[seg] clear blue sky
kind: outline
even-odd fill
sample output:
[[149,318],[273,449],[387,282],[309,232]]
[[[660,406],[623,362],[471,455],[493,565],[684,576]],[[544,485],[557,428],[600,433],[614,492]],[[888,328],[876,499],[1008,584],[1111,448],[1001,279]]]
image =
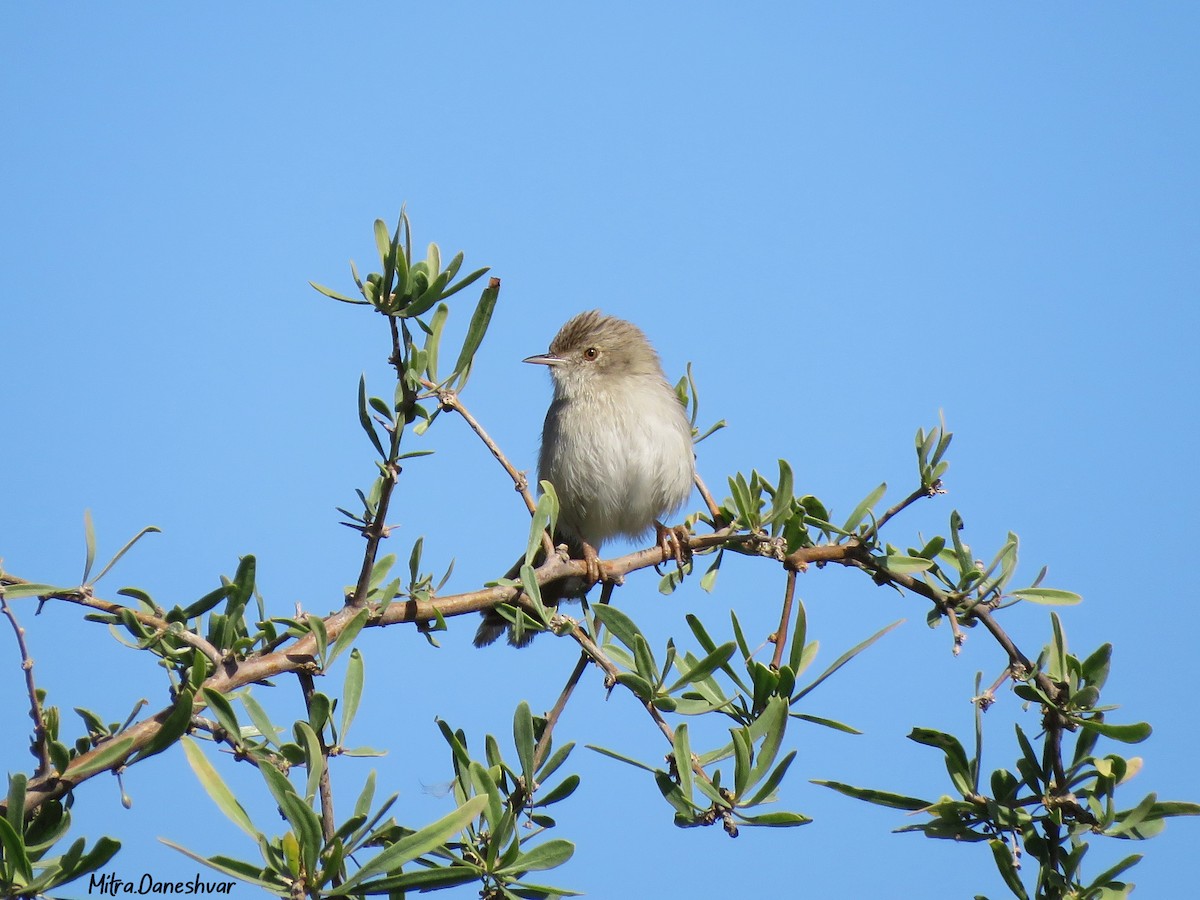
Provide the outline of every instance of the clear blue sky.
[[[946,496],[895,522],[892,541],[903,546],[962,511],[978,554],[990,557],[1010,529],[1021,535],[1025,577],[1050,563],[1049,583],[1083,593],[1086,603],[1063,613],[1072,647],[1084,655],[1106,639],[1117,645],[1108,693],[1123,720],[1153,722],[1145,768],[1128,794],[1197,800],[1193,613],[1198,291],[1200,283],[1200,8],[1192,3],[1057,4],[611,4],[586,10],[562,4],[257,4],[225,8],[146,4],[6,4],[0,15],[3,189],[0,552],[8,569],[30,579],[77,584],[83,556],[82,510],[93,510],[103,553],[148,523],[163,527],[101,584],[103,596],[133,583],[167,604],[195,599],[254,552],[270,609],[329,611],[355,576],[360,544],[333,513],[372,477],[372,454],[354,419],[358,374],[384,385],[387,332],[376,318],[315,296],[306,280],[347,287],[347,258],[371,265],[371,221],[408,205],[419,243],[434,240],[503,278],[502,299],[465,400],[520,467],[532,467],[549,384],[520,358],[542,350],[567,316],[593,306],[637,321],[657,344],[672,377],[694,362],[705,421],[726,417],[732,426],[699,447],[699,469],[716,491],[729,473],[791,459],[799,486],[844,513],[883,479],[898,498],[913,486],[912,433],[944,413],[956,435]],[[808,712],[847,719],[867,733],[859,738],[794,726],[798,756],[783,804],[817,818],[805,829],[763,832],[679,831],[642,774],[578,749],[584,784],[559,821],[579,852],[552,880],[600,896],[734,895],[739,871],[752,873],[755,896],[1006,896],[986,850],[888,834],[911,819],[836,796],[805,779],[826,778],[933,796],[951,791],[935,753],[903,739],[913,725],[970,735],[973,673],[992,681],[1004,663],[982,633],[954,660],[945,629],[926,630],[924,604],[828,568],[799,583],[825,662],[898,617],[908,622],[814,695]],[[392,751],[372,764],[409,825],[436,818],[449,802],[424,789],[450,777],[432,717],[506,737],[517,701],[547,710],[577,655],[568,642],[543,639],[528,653],[469,648],[474,623],[455,622],[438,652],[401,627],[363,637],[369,681],[356,740]],[[412,463],[398,494],[396,553],[424,533],[428,560],[458,560],[451,588],[466,590],[502,573],[527,531],[524,512],[502,474],[459,421],[445,420],[430,438],[439,455]],[[196,866],[154,840],[160,835],[205,852],[253,857],[255,848],[215,811],[176,752],[128,772],[129,812],[107,777],[88,782],[75,809],[80,833],[121,837],[117,874],[190,877]],[[162,674],[69,608],[52,604],[39,619],[22,607],[40,679],[72,728],[76,705],[121,721],[140,696],[163,705]],[[777,570],[731,563],[711,597],[692,586],[664,600],[648,578],[632,579],[619,598],[661,641],[693,610],[721,623],[734,606],[757,635],[769,633],[783,583]],[[561,725],[563,739],[603,743],[651,760],[665,749],[633,704],[589,679]],[[1198,822],[1178,819],[1154,842],[1094,846],[1091,871],[1131,851],[1148,853],[1133,875],[1145,896],[1174,896],[1194,876]],[[988,769],[1012,763],[1017,699],[1006,692],[987,718]],[[26,721],[14,645],[0,634],[0,708],[8,721]],[[1047,610],[1028,606],[1003,617],[1025,651],[1035,654],[1050,633]],[[224,761],[248,808],[270,815],[260,782]],[[348,805],[368,767],[347,763],[333,774]],[[22,733],[0,742],[4,768],[28,766]],[[285,678],[277,692],[293,710],[299,695]]]

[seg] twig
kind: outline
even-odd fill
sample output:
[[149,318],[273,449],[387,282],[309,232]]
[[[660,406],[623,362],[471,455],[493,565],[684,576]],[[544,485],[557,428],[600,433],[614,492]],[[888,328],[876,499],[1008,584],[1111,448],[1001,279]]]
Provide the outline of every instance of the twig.
[[936,496],[940,485],[940,481],[934,483],[928,487],[922,486],[917,489],[907,497],[885,512],[862,536],[862,540],[866,542],[874,538],[882,528],[889,520],[915,502],[920,499]]
[[33,672],[33,661],[29,654],[25,639],[25,633],[0,590],[0,610],[11,623],[18,645],[30,706],[29,714],[34,724],[33,739],[30,750],[38,761],[35,777],[47,776],[54,770],[48,748],[48,735],[39,700]]
[[[39,601],[44,602],[54,598],[119,616],[123,611],[131,614],[140,623],[163,633],[170,631],[171,625],[164,619],[121,604],[95,597],[89,589],[82,589],[54,592],[39,596]],[[187,629],[171,633],[184,643],[202,652],[214,666],[220,666],[223,661],[223,656],[208,640]],[[28,580],[5,573],[0,578],[0,587],[8,585],[24,585],[31,584]]]
[[138,622],[164,634],[169,633],[184,643],[202,652],[215,667],[220,667],[224,660],[222,653],[205,638],[186,628],[176,631],[171,631],[171,624],[166,620],[120,604],[95,597],[90,592],[81,590],[55,593],[39,599],[58,599],[117,615],[124,611],[131,613]]
[[202,731],[207,733],[212,737],[214,742],[227,744],[231,748],[235,760],[248,762],[257,768],[260,762],[252,753],[248,753],[228,731],[220,723],[201,715],[192,715],[190,730],[195,731]]
[[393,435],[393,448],[388,461],[383,464],[382,484],[378,503],[370,524],[364,527],[362,532],[367,542],[363,562],[354,592],[347,600],[347,605],[358,608],[364,605],[370,588],[370,576],[374,567],[380,542],[389,535],[386,520],[392,494],[397,481],[398,467],[394,460],[398,439]]
[[[610,689],[617,684],[617,677],[621,672],[602,650],[578,624],[571,632],[571,636],[578,642],[585,656],[595,662],[606,674],[605,685]],[[673,730],[653,703],[630,690],[630,692],[651,718],[669,743],[674,746],[675,735]],[[707,773],[693,754],[691,762],[692,771],[711,785],[711,780]]]
[[781,665],[785,646],[786,646],[797,575],[795,569],[788,569],[787,574],[787,580],[779,628],[773,637],[775,648],[771,665],[772,669],[778,671]]
[[[540,766],[550,746],[553,730],[590,659],[587,653],[583,652],[562,690],[554,707],[547,716],[545,728],[535,751],[533,765],[534,771]],[[599,604],[609,604],[614,587],[614,581],[604,581]],[[598,638],[604,623],[595,620],[596,636]]]
[[[443,409],[456,412],[464,419],[504,469],[513,482],[515,488],[521,495],[529,512],[532,516],[536,510],[536,503],[529,489],[527,477],[513,466],[500,448],[479,422],[464,405],[455,391],[441,387],[426,379],[421,379],[422,386],[434,393]],[[543,547],[548,556],[554,554],[554,546],[549,534],[543,536]]]
[[[546,723],[541,737],[535,750],[533,758],[531,777],[541,765],[549,749],[553,730],[590,660],[589,656],[585,653],[581,653],[580,657],[565,684],[556,703],[546,717]],[[534,785],[526,785],[527,793],[532,793]]]
[[694,482],[701,495],[708,509],[710,515],[716,528],[725,528],[728,524],[721,515],[720,508],[701,477],[697,471],[694,475]]
[[[336,828],[333,801],[329,771],[329,750],[324,737],[324,725],[319,730],[314,728],[322,757],[322,770],[319,780],[319,789],[321,804],[321,815],[323,836],[327,845],[332,841]],[[312,674],[306,669],[301,669],[296,672],[303,694],[306,709],[311,722],[313,698],[315,693],[315,686]],[[334,881],[335,887],[340,881],[335,874]]]

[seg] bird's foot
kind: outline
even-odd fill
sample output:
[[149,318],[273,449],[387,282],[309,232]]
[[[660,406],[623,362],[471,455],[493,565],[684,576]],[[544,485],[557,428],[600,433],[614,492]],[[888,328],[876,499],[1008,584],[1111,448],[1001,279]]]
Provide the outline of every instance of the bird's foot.
[[593,546],[586,542],[582,542],[583,557],[586,568],[586,578],[588,587],[609,578],[606,568],[599,558],[597,551]]
[[656,521],[657,543],[663,555],[662,560],[663,564],[673,559],[680,570],[691,559],[692,553],[689,543],[691,534],[688,528],[684,525],[668,527]]

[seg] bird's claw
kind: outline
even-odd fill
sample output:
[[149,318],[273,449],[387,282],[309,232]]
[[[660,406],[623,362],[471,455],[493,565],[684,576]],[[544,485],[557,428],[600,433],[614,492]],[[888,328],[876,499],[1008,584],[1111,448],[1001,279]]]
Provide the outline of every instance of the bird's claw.
[[692,554],[689,542],[691,534],[687,527],[683,525],[668,527],[656,521],[657,543],[662,553],[662,560],[663,564],[673,559],[680,570],[691,558]]
[[605,567],[599,557],[596,549],[584,541],[583,546],[583,557],[586,568],[585,576],[589,586],[597,583],[608,578],[608,574]]

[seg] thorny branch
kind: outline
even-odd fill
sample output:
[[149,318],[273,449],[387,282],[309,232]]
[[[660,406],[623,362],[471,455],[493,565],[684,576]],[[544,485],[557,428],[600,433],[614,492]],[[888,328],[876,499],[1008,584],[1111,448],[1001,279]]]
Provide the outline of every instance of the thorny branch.
[[[1009,677],[1022,678],[1034,669],[1031,663],[996,622],[986,603],[963,609],[958,599],[911,576],[890,572],[866,547],[884,525],[918,499],[939,493],[940,483],[921,487],[882,515],[863,536],[848,541],[803,547],[785,555],[779,540],[759,533],[739,533],[731,528],[699,475],[694,479],[716,529],[710,534],[691,536],[686,543],[692,552],[723,548],[777,559],[787,572],[787,587],[771,665],[778,668],[784,655],[797,575],[812,564],[836,563],[868,572],[877,583],[894,585],[928,598],[949,621],[958,647],[963,641],[958,617],[980,621],[1009,656]],[[382,541],[388,536],[387,513],[400,470],[396,461],[402,428],[391,428],[391,448],[384,465],[379,501],[372,518],[362,529],[367,545],[355,590],[343,608],[323,619],[328,639],[335,640],[360,608],[367,605],[373,612],[367,624],[375,628],[408,622],[424,625],[434,620],[484,610],[501,603],[522,603],[521,588],[502,585],[444,597],[391,603],[382,613],[367,602],[370,576]],[[301,680],[307,705],[311,705],[315,639],[310,633],[283,647],[279,640],[240,659],[227,657],[195,632],[185,629],[171,633],[203,653],[216,667],[203,686],[222,693],[287,672],[295,672]],[[97,772],[73,778],[98,751],[94,749],[75,758],[65,772],[53,773],[29,665],[25,666],[41,751],[37,774],[27,787],[26,815],[32,815],[41,803],[60,797]],[[607,686],[615,685],[619,670],[584,629],[576,626],[570,632],[583,651],[550,714],[535,754],[535,769],[548,751],[550,735],[590,659],[604,672]],[[525,476],[519,472],[455,393],[422,378],[421,384],[445,409],[459,414],[503,467],[531,513],[537,509]],[[585,562],[559,558],[549,534],[542,534],[545,558],[534,574],[540,587],[566,577],[586,575]],[[607,596],[624,575],[662,561],[658,545],[605,562]],[[151,742],[171,711],[171,706],[124,730],[123,738],[133,738],[127,759]],[[1062,724],[1051,710],[1047,713],[1048,749],[1059,792],[1066,793],[1060,749]],[[112,613],[120,613],[128,608],[97,598],[86,588],[55,593],[48,596]],[[320,781],[323,831],[328,840],[333,832],[332,798],[327,765]],[[392,362],[402,383],[405,376],[404,343],[394,317],[389,316],[392,340]],[[673,742],[674,731],[650,701],[638,698],[668,742]],[[169,626],[164,619],[131,609],[138,621],[165,634]],[[1061,690],[1043,673],[1036,674],[1037,684],[1054,701]],[[405,386],[402,399],[408,408],[397,411],[407,417],[419,397]],[[4,610],[17,631],[24,665],[29,661],[15,617],[5,605]],[[693,768],[699,778],[709,778],[694,758]],[[23,581],[0,575],[0,585]],[[322,737],[321,752],[329,756]]]

